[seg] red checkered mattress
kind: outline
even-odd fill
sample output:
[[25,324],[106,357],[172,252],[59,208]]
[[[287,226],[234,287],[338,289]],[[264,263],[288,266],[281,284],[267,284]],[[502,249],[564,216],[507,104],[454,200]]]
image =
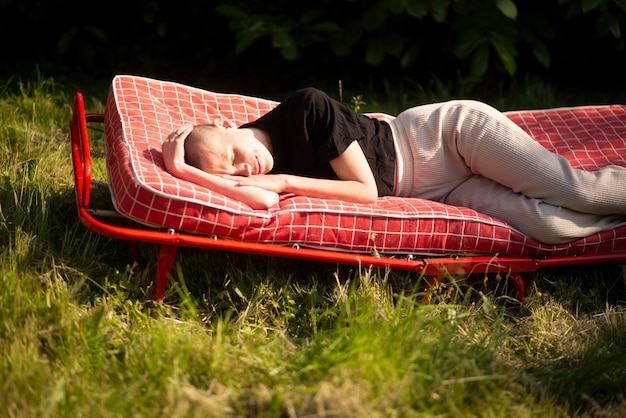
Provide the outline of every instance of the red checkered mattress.
[[[109,184],[115,208],[123,215],[145,225],[238,240],[365,253],[432,255],[457,254],[501,254],[531,256],[594,254],[626,250],[626,224],[567,244],[545,245],[531,239],[501,221],[464,207],[455,207],[431,201],[413,198],[382,197],[373,205],[359,204],[289,195],[282,196],[279,204],[268,210],[256,210],[204,187],[175,178],[165,171],[161,153],[161,143],[168,133],[186,123],[205,123],[217,116],[229,118],[239,125],[263,115],[277,104],[273,101],[239,95],[216,93],[176,83],[120,74],[113,79],[105,112],[105,127]],[[575,166],[591,170],[609,164],[626,165],[626,106],[588,106],[545,110],[509,112],[508,116],[547,148],[568,158]],[[382,118],[391,116],[376,114]]]

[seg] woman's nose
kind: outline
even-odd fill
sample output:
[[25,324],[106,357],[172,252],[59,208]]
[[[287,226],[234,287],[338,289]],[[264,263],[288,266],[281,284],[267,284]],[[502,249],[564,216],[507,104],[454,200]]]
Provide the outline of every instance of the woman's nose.
[[241,163],[237,168],[237,175],[247,177],[252,175],[252,168],[250,164],[246,163]]

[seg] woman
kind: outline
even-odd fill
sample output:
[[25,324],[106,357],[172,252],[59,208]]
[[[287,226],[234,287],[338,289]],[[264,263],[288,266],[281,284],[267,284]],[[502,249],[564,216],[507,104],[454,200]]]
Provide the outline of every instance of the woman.
[[314,197],[344,200],[361,203],[374,203],[379,196],[391,195],[429,199],[457,206],[465,206],[507,222],[527,235],[544,243],[568,242],[617,225],[626,221],[626,168],[614,166],[591,172],[576,169],[564,158],[548,151],[496,109],[477,101],[452,101],[415,107],[405,111],[389,123],[361,115],[316,89],[308,88],[297,91],[264,116],[239,128],[219,118],[212,125],[184,126],[171,133],[163,144],[163,153],[166,169],[174,176],[206,186],[258,209],[267,208],[277,203],[279,193],[287,192]]

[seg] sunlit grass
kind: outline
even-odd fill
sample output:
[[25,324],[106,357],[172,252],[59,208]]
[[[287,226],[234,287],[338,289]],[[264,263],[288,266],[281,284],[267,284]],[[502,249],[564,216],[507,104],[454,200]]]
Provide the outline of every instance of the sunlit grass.
[[[423,304],[423,280],[407,273],[275,259],[256,256],[182,250],[163,303],[153,303],[149,297],[157,249],[148,245],[140,247],[147,262],[144,272],[134,268],[125,243],[100,237],[85,230],[76,217],[69,147],[70,94],[64,93],[52,81],[40,79],[5,87],[0,102],[0,152],[2,156],[0,206],[0,415],[21,417],[114,416],[317,416],[321,417],[466,416],[520,417],[621,416],[626,412],[626,314],[624,308],[624,270],[616,266],[546,272],[525,278],[529,295],[520,309],[510,308],[492,288],[494,278],[448,278],[434,294],[430,305]],[[448,87],[436,83],[424,88],[414,84],[397,103],[445,98]],[[539,82],[525,87],[538,102],[557,105],[557,93]],[[102,102],[89,100],[90,111],[103,111]],[[104,168],[96,163],[96,175],[104,176]],[[368,110],[376,103],[372,92]]]

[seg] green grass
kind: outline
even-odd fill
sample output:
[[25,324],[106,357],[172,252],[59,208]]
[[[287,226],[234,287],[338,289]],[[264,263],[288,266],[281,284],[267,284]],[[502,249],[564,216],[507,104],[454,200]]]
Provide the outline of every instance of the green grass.
[[[599,266],[543,272],[525,278],[529,296],[519,310],[507,308],[495,287],[496,278],[451,278],[440,286],[430,306],[422,303],[422,280],[410,274],[242,255],[182,250],[164,302],[155,304],[148,299],[158,249],[147,245],[140,248],[149,264],[143,273],[132,268],[126,244],[89,233],[78,221],[75,206],[68,129],[72,96],[51,80],[6,83],[0,98],[0,153],[2,157],[0,207],[0,416],[21,417],[116,416],[203,417],[212,416],[427,417],[515,417],[622,416],[626,411],[626,322],[624,269],[620,266]],[[398,103],[447,97],[448,87],[436,83],[429,87],[409,86],[414,93],[388,88],[385,102],[365,94],[370,109],[393,112],[393,96]],[[560,105],[553,87],[528,80],[518,90],[527,92],[518,107]],[[87,98],[89,112],[102,112],[105,91],[101,98]],[[506,91],[501,92],[503,107],[516,108]],[[102,178],[105,168],[98,162],[94,173]]]

